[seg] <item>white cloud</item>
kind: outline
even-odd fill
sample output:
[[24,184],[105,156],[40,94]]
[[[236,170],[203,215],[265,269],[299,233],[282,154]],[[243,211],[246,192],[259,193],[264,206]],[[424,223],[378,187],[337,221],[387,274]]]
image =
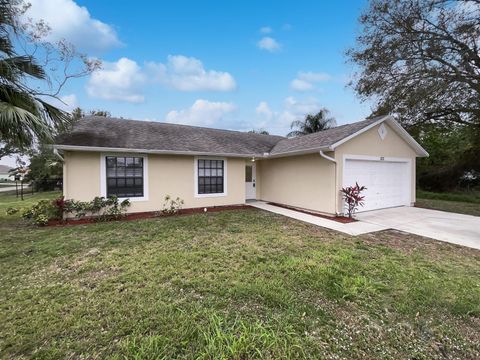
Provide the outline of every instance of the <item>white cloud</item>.
[[86,7],[77,5],[73,0],[28,0],[31,6],[24,15],[25,20],[31,19],[35,22],[43,20],[48,24],[51,30],[47,37],[48,41],[57,41],[64,39],[76,46],[81,51],[92,52],[105,50],[122,45],[115,31],[111,26],[91,17],[89,12]]
[[263,101],[261,101],[255,110],[257,114],[258,114],[264,117],[268,120],[270,120],[273,116],[274,115],[267,102]]
[[266,36],[262,38],[262,39],[258,41],[257,45],[260,49],[269,51],[270,52],[274,52],[280,50],[281,46],[281,44],[271,37]]
[[328,74],[319,72],[320,73],[310,72],[299,72],[296,78],[291,81],[290,86],[291,89],[297,91],[309,91],[314,89],[316,83],[329,81],[332,77]]
[[311,83],[307,81],[296,78],[297,79],[292,80],[290,84],[290,88],[293,90],[298,91],[308,91],[313,89],[314,87],[315,86]]
[[60,99],[64,104],[63,103],[63,108],[67,111],[71,111],[78,106],[78,102],[77,98],[75,94],[69,94],[71,95],[67,95],[60,97]]
[[307,98],[303,100],[298,100],[293,97],[287,97],[283,103],[283,108],[279,111],[272,111],[267,102],[260,102],[255,111],[264,122],[259,122],[264,126],[273,134],[285,135],[289,132],[292,121],[304,119],[307,114],[312,114],[318,112],[321,107],[317,99],[312,97]]
[[68,95],[64,95],[57,98],[56,97],[46,96],[41,96],[42,100],[62,110],[67,112],[71,112],[74,108],[78,106],[78,103],[77,98],[75,94],[70,94]]
[[165,122],[189,125],[206,126],[211,126],[223,119],[228,114],[234,111],[236,107],[233,103],[221,102],[211,102],[207,100],[199,99],[198,98],[190,108],[179,110],[173,110],[167,113]]
[[90,96],[110,100],[120,100],[135,103],[144,102],[143,87],[148,85],[159,83],[180,91],[230,91],[236,88],[235,80],[229,73],[205,69],[201,61],[195,58],[181,55],[169,56],[166,63],[147,62],[144,67],[139,66],[135,61],[127,58],[122,58],[115,62],[103,62],[103,68],[92,73],[87,84],[87,92]]
[[169,55],[166,64],[160,63],[150,62],[146,64],[147,72],[152,75],[152,78],[165,84],[177,90],[184,91],[233,91],[236,87],[236,83],[232,75],[227,72],[218,71],[205,69],[202,62],[196,58],[179,55]]
[[270,27],[267,26],[260,28],[260,32],[264,34],[268,34],[273,32],[273,29]]
[[144,75],[140,67],[136,62],[127,58],[122,58],[115,62],[104,62],[102,69],[98,70],[91,74],[86,88],[89,96],[109,100],[117,100],[135,103],[139,103],[144,101],[144,97],[141,88],[144,84],[146,80]]

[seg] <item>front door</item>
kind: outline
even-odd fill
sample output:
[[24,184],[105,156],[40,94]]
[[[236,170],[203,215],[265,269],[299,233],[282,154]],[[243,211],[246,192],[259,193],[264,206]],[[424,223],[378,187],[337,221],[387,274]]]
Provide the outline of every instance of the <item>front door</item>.
[[256,199],[256,166],[253,162],[252,164],[247,164],[246,166],[245,175],[246,197],[247,200],[252,199]]

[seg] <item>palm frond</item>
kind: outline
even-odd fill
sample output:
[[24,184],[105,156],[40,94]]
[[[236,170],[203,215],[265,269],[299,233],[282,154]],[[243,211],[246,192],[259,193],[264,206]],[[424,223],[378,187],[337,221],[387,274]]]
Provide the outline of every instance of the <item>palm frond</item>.
[[15,56],[0,60],[0,77],[12,82],[16,81],[23,76],[28,75],[37,79],[45,79],[46,75],[42,67],[38,65],[34,62],[33,58],[29,56]]
[[290,132],[285,136],[289,138],[294,137],[306,135],[306,133],[302,131],[296,130]]
[[31,145],[35,137],[47,140],[51,140],[52,136],[49,126],[40,118],[34,114],[20,107],[15,106],[10,103],[0,101],[0,140],[6,138],[11,143],[18,144],[20,148]]

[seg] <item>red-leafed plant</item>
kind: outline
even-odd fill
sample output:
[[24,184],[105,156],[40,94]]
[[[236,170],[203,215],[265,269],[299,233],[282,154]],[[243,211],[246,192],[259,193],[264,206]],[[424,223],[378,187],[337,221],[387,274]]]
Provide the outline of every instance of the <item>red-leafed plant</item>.
[[65,209],[67,202],[64,198],[64,196],[60,196],[62,197],[57,198],[52,201],[52,206],[53,204],[55,215],[54,213],[55,218],[60,219],[62,219]]
[[353,186],[345,187],[341,189],[342,196],[345,201],[347,208],[349,218],[352,218],[354,214],[358,207],[364,205],[364,198],[366,197],[360,194],[367,188],[365,186],[361,186],[357,183]]

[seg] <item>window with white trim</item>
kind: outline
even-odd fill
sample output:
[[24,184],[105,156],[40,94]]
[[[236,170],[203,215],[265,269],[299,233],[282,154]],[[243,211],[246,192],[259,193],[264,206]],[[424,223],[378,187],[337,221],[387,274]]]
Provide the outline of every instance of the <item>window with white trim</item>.
[[131,198],[144,196],[144,164],[143,157],[113,156],[106,156],[106,195],[110,196],[114,195],[121,198],[126,197]]
[[223,194],[225,189],[225,161],[217,159],[197,159],[197,194],[201,195],[206,194]]

